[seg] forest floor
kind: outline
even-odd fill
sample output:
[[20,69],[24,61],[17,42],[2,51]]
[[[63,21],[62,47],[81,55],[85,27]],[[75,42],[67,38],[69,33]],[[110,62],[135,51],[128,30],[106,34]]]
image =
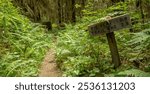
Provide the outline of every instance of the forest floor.
[[41,66],[40,73],[39,72],[39,77],[61,77],[62,75],[61,71],[60,70],[57,65],[55,58],[55,50],[54,49],[50,49],[45,56],[45,57]]

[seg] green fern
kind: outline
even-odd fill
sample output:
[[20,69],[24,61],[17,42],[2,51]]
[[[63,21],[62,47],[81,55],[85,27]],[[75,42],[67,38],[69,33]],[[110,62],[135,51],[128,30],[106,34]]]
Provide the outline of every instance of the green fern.
[[[132,58],[130,58],[131,61],[136,60],[142,60],[147,59],[148,60],[150,57],[150,49],[149,51],[150,47],[150,29],[146,29],[138,33],[135,33],[131,41],[128,42],[128,46],[133,49],[129,49],[132,50],[128,53],[130,53]],[[148,61],[145,62],[150,62]]]
[[150,77],[150,73],[145,72],[137,69],[129,69],[131,70],[127,70],[120,72],[114,76],[120,76],[133,77]]
[[43,29],[39,26],[38,26],[33,23],[29,21],[29,19],[19,13],[17,8],[15,8],[11,2],[11,0],[0,0],[0,76],[37,76],[38,72],[39,65],[41,62],[43,58],[47,48],[50,47],[51,43],[50,42],[51,36],[44,33],[44,29]]

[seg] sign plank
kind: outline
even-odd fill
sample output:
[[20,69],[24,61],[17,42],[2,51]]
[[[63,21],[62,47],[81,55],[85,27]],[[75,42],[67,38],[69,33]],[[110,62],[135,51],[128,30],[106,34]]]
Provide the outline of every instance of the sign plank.
[[110,27],[109,22],[105,21],[102,21],[102,22],[91,25],[87,28],[89,29],[91,35],[98,35],[108,33],[110,32],[110,28],[108,27]]
[[111,19],[109,21],[110,28],[111,32],[119,30],[124,28],[128,28],[131,27],[131,21],[129,15],[126,14],[126,15],[119,16]]
[[98,35],[105,34],[116,31],[121,29],[130,27],[131,26],[131,22],[130,18],[128,14],[123,15],[112,18],[108,19],[106,19],[103,21],[93,24],[89,26],[88,25],[88,29],[91,35]]

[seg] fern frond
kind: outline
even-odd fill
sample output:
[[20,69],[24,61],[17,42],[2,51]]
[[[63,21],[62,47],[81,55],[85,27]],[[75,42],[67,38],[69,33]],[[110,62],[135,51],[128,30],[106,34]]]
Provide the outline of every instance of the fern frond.
[[121,76],[132,77],[130,76],[135,77],[150,77],[150,73],[145,72],[138,69],[132,69],[124,71],[118,73],[116,76]]

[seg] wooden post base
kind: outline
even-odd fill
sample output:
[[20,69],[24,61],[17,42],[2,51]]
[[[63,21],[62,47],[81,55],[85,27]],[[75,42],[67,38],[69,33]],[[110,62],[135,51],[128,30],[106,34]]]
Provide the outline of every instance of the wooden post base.
[[114,32],[111,32],[106,34],[107,36],[109,47],[111,52],[112,60],[113,64],[114,62],[114,67],[115,69],[120,66],[121,63],[119,55],[117,46],[115,38]]

